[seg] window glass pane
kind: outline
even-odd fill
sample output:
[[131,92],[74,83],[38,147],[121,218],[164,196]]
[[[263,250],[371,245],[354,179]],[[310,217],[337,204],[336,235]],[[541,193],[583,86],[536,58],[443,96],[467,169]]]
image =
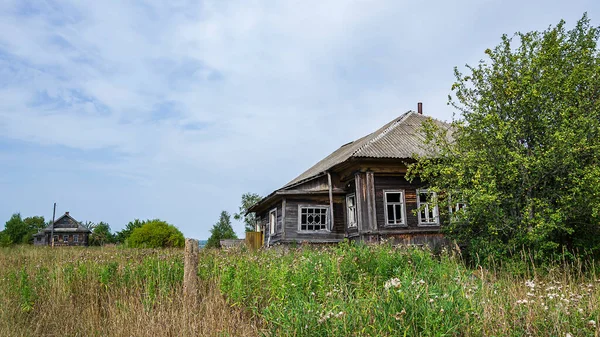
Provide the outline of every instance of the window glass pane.
[[394,206],[392,205],[387,205],[387,211],[388,223],[393,224],[395,222],[394,215]]
[[419,195],[419,201],[422,203],[427,202],[428,197],[428,193],[426,192],[420,192]]
[[397,223],[401,223],[402,221],[402,216],[401,205],[395,205],[395,212]]
[[327,209],[322,207],[316,208],[304,207],[301,208],[300,225],[300,230],[317,230],[326,229],[327,223]]
[[401,198],[401,193],[386,193],[386,201],[389,202],[400,202]]

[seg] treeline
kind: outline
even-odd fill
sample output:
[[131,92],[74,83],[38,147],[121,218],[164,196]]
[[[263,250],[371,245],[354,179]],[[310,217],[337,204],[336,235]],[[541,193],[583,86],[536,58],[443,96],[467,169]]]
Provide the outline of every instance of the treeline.
[[[107,244],[116,244],[136,248],[184,247],[185,240],[181,231],[173,225],[159,219],[153,219],[143,220],[135,219],[127,224],[122,230],[113,233],[109,224],[105,222],[94,223],[89,221],[82,223],[83,226],[91,230],[89,241],[89,245],[96,246],[101,246]],[[11,217],[5,224],[4,230],[0,232],[0,246],[4,247],[19,244],[33,244],[33,236],[39,231],[50,225],[52,221],[45,221],[44,216],[37,216],[27,217],[23,219],[20,213],[15,213]]]

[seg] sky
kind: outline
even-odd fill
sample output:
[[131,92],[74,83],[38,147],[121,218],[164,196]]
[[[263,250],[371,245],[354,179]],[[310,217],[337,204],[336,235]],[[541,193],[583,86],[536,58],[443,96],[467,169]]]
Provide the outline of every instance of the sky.
[[[162,219],[177,226],[186,236],[205,240],[222,210],[237,212],[242,193],[253,192],[264,196],[287,183],[341,145],[365,135],[423,102],[425,114],[443,120],[452,120],[454,109],[446,104],[454,78],[452,69],[484,59],[484,50],[498,45],[501,35],[545,29],[565,19],[569,28],[587,11],[593,25],[600,26],[600,2],[580,0],[565,1],[461,0],[452,1],[348,0],[257,1],[251,0],[169,1],[0,0],[0,229],[15,211],[25,216],[42,215],[51,220],[54,201],[59,215],[67,211],[78,221],[107,222],[115,232],[134,219]],[[234,229],[243,237],[243,224],[232,219]]]

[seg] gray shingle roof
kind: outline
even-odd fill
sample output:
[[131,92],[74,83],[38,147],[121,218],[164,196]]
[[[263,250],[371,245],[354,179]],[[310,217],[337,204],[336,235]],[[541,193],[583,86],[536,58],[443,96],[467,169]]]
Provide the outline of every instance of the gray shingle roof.
[[[91,230],[82,225],[82,224],[66,213],[54,221],[54,223],[49,225],[43,229],[38,232],[39,235],[42,232],[51,232],[54,226],[54,232],[91,232]],[[56,227],[57,224],[66,217],[72,220],[72,224],[68,227]]]
[[420,156],[427,155],[426,150],[422,147],[424,139],[419,130],[423,122],[430,119],[440,126],[445,128],[449,128],[449,124],[417,113],[413,111],[409,111],[391,121],[376,131],[351,143],[344,145],[291,181],[282,188],[286,188],[308,179],[319,175],[336,165],[346,161],[352,158],[386,158],[405,159],[413,157],[416,154]]

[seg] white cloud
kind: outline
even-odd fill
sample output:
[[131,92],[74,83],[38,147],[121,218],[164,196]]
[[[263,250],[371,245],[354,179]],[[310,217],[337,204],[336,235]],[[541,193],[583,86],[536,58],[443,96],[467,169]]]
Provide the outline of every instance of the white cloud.
[[[341,144],[362,136],[424,100],[426,113],[449,120],[453,111],[444,104],[452,79],[452,67],[476,60],[484,54],[481,46],[496,44],[501,32],[511,32],[534,24],[538,30],[555,23],[565,12],[565,4],[535,2],[547,9],[542,23],[535,19],[537,11],[532,7],[516,16],[508,2],[471,0],[429,3],[384,0],[362,1],[159,1],[55,1],[33,2],[14,0],[0,3],[0,141],[22,142],[38,149],[0,157],[0,162],[22,161],[25,165],[48,151],[77,167],[75,171],[53,171],[53,179],[37,183],[44,188],[35,204],[51,203],[59,186],[95,195],[88,204],[67,193],[60,194],[63,204],[80,206],[80,213],[93,214],[119,228],[133,217],[163,217],[179,225],[188,236],[205,237],[222,208],[234,212],[243,191],[267,193],[288,181]],[[32,201],[24,196],[6,200],[0,210],[3,217],[17,208],[39,211],[26,205]],[[569,4],[569,15],[579,18],[584,8],[598,12],[598,4],[581,1]],[[108,154],[95,159],[72,157],[82,153],[94,155],[96,150]],[[28,178],[7,169],[1,173],[19,179]],[[104,206],[101,213],[95,206],[100,201]]]

